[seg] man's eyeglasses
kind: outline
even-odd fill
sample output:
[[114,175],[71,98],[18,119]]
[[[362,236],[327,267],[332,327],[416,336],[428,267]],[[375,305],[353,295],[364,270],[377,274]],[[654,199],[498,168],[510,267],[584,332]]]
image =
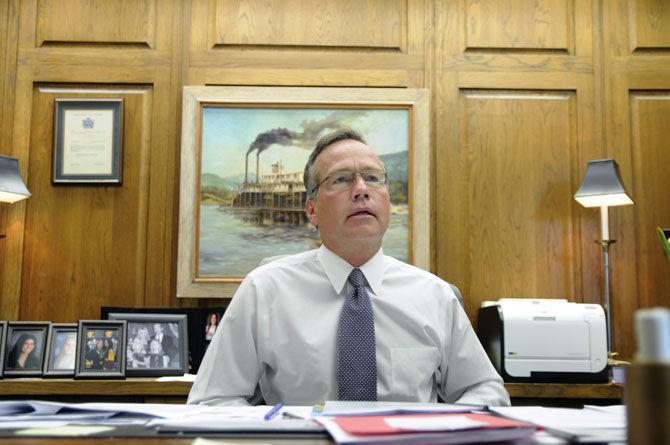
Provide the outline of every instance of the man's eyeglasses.
[[354,183],[356,175],[359,175],[366,185],[374,187],[385,185],[387,180],[387,175],[383,170],[377,169],[365,169],[354,172],[347,170],[336,171],[324,179],[312,190],[312,194],[316,192],[320,186],[324,185],[329,190],[333,190],[335,191],[348,189]]

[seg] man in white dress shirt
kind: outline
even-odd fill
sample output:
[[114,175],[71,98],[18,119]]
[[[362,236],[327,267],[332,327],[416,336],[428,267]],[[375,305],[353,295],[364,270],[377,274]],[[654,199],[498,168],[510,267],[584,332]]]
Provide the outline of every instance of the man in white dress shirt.
[[374,316],[377,386],[377,401],[436,402],[438,394],[447,402],[495,405],[509,405],[509,397],[498,374],[492,366],[449,284],[430,273],[384,255],[381,248],[390,217],[390,201],[383,164],[358,133],[351,130],[342,130],[326,136],[319,141],[305,168],[306,212],[311,222],[319,228],[322,246],[318,249],[279,259],[257,268],[246,276],[230,304],[204,358],[188,399],[189,404],[253,404],[262,399],[268,404],[311,405],[338,398],[338,325],[344,302],[353,287],[347,280],[353,268],[359,268],[363,273]]

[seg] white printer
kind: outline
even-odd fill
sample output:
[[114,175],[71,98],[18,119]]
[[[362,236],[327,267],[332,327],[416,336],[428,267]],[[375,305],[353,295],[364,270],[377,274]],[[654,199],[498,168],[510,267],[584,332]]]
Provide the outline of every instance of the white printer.
[[483,302],[478,314],[477,335],[494,366],[506,382],[607,383],[607,367],[606,324],[604,311],[599,304],[580,304],[559,299],[503,298],[495,302]]

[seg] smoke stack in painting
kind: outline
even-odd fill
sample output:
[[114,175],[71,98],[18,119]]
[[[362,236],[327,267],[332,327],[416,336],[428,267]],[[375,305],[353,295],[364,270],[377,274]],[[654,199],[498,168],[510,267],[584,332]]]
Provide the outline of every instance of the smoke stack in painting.
[[260,175],[259,168],[259,159],[260,153],[274,144],[286,146],[292,145],[293,139],[300,135],[285,128],[276,128],[266,132],[260,133],[250,145],[245,160],[245,184],[248,180],[248,157],[251,152],[256,151],[256,183],[258,183]]

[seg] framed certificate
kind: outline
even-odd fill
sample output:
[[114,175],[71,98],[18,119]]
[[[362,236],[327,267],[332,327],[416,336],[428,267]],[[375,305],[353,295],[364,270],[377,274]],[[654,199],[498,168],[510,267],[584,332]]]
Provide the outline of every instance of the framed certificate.
[[123,99],[78,99],[63,98],[55,100],[55,111],[53,169],[53,183],[103,183],[122,184]]

